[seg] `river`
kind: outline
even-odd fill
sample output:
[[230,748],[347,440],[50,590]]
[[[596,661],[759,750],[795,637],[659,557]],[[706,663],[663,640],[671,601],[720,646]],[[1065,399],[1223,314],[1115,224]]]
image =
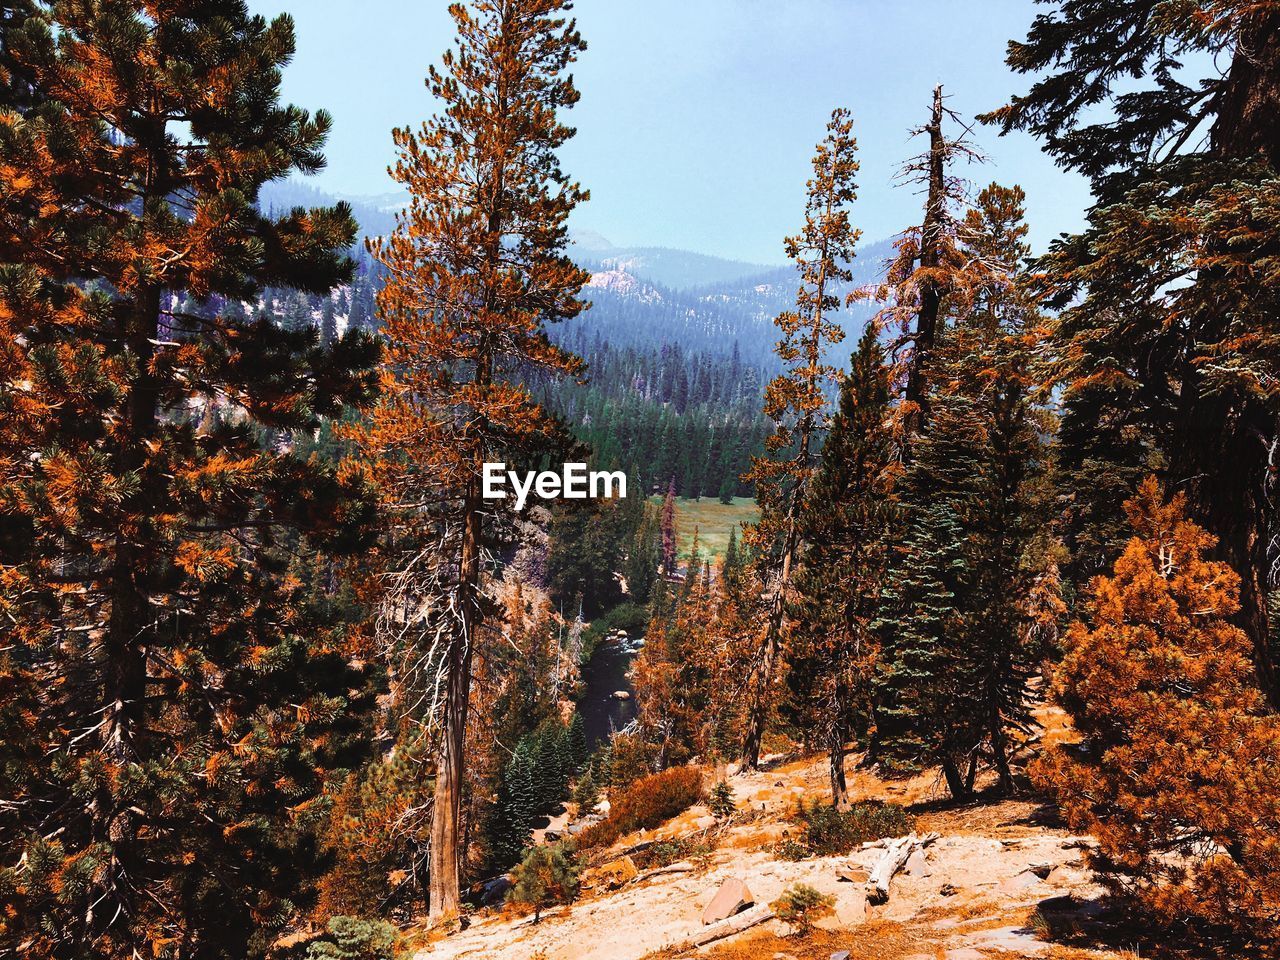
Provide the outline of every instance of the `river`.
[[[615,731],[623,728],[636,717],[636,708],[633,686],[628,675],[633,659],[644,641],[638,640],[610,640],[603,641],[595,650],[591,659],[583,669],[584,693],[579,704],[589,748],[593,751]],[[614,693],[624,690],[629,696],[625,699],[615,698]]]

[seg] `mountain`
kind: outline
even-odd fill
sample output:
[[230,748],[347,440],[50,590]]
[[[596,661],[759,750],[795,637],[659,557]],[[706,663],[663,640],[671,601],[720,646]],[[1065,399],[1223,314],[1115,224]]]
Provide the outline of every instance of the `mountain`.
[[[593,276],[585,292],[593,308],[561,327],[556,335],[582,343],[598,341],[617,347],[659,348],[667,344],[679,344],[687,351],[727,357],[736,350],[743,362],[766,371],[776,369],[774,317],[794,305],[798,279],[794,265],[769,266],[670,248],[617,246],[601,234],[589,231],[574,231],[570,253]],[[396,193],[338,198],[293,179],[264,187],[261,203],[268,210],[330,205],[342,198],[351,205],[364,236],[382,235],[394,228],[396,212],[404,208],[405,196]],[[839,294],[878,282],[893,248],[888,240],[863,246],[854,264],[854,282]],[[372,296],[378,272],[361,250],[360,283],[341,300],[362,317],[373,316]],[[845,343],[832,350],[829,360],[842,366],[873,309],[868,304],[855,304],[838,315],[848,335]],[[346,307],[340,310],[339,327],[347,325]]]
[[733,282],[770,272],[774,267],[675,249],[658,247],[617,247],[597,232],[575,232],[571,235],[573,242],[570,253],[578,263],[594,272],[624,272],[673,290],[685,290]]

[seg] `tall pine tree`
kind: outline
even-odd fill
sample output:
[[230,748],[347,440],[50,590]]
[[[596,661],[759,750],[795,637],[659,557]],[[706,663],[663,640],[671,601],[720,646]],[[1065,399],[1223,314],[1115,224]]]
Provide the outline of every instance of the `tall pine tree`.
[[757,768],[766,725],[770,714],[794,566],[800,549],[800,515],[817,466],[819,434],[827,427],[827,390],[841,375],[825,361],[826,349],[842,342],[844,331],[831,317],[842,306],[836,287],[853,279],[849,266],[860,234],[850,222],[849,206],[856,197],[856,146],[849,111],[837,108],[815,153],[805,211],[805,226],[801,233],[786,240],[787,255],[796,263],[801,279],[795,310],[780,314],[774,322],[783,334],[775,349],[785,368],[766,388],[764,412],[777,426],[766,442],[766,456],[755,458],[747,479],[755,484],[762,517],[748,532],[747,542],[757,550],[767,583],[768,608],[761,634],[749,704],[750,717],[741,754],[742,769]]
[[[1239,622],[1253,642],[1259,679],[1273,706],[1280,706],[1280,657],[1270,636],[1266,598],[1274,557],[1274,455],[1280,407],[1274,319],[1280,309],[1280,284],[1273,269],[1280,236],[1280,124],[1280,6],[1273,2],[1205,0],[1171,4],[1147,0],[1066,0],[1035,20],[1025,41],[1010,43],[1008,63],[1022,73],[1042,74],[1029,91],[987,117],[1005,129],[1024,129],[1040,137],[1059,164],[1089,176],[1096,198],[1085,231],[1055,243],[1044,264],[1054,304],[1063,308],[1057,324],[1062,380],[1072,390],[1103,383],[1120,389],[1094,398],[1100,415],[1114,424],[1128,413],[1117,405],[1137,403],[1138,425],[1158,441],[1171,482],[1188,490],[1191,512],[1216,536],[1218,556],[1242,575]],[[1111,476],[1132,480],[1132,463],[1121,461]],[[1194,58],[1214,61],[1218,70],[1187,65]],[[1114,552],[1116,537],[1108,532],[1108,552]]]
[[869,324],[852,356],[850,371],[842,384],[839,403],[802,519],[802,537],[808,545],[797,572],[788,680],[799,724],[815,733],[828,752],[832,803],[839,806],[848,798],[843,758],[846,741],[866,733],[871,721],[871,683],[880,646],[873,625],[880,607],[891,544],[897,525],[894,489],[898,467],[890,420],[891,383],[876,324]]
[[0,788],[0,954],[40,957],[243,957],[263,951],[300,904],[307,834],[328,775],[341,764],[332,735],[350,690],[359,686],[333,623],[316,617],[287,557],[296,546],[351,549],[365,512],[359,488],[316,459],[293,454],[293,439],[371,395],[376,345],[358,335],[322,347],[313,329],[291,330],[219,309],[221,299],[255,301],[269,284],[321,294],[350,277],[355,224],[347,207],[263,215],[256,205],[264,183],[319,170],[330,118],[279,103],[280,71],[294,53],[294,30],[288,16],[268,22],[233,0],[132,2],[6,5],[28,16],[7,22],[3,39],[6,79],[0,137],[0,432],[0,599],[7,623],[0,682],[24,698],[22,742],[6,744]]
[[463,853],[461,814],[473,654],[491,632],[497,611],[484,582],[511,516],[480,498],[484,462],[527,463],[565,443],[563,425],[535,402],[521,379],[534,369],[551,376],[579,374],[582,361],[549,342],[546,325],[576,316],[585,306],[578,296],[588,276],[566,257],[568,214],[587,195],[561,171],[556,152],[574,133],[558,116],[580,99],[567,70],[585,46],[573,22],[565,19],[570,0],[479,0],[451,6],[458,41],[429,74],[428,86],[443,108],[418,131],[395,130],[399,158],[392,173],[411,199],[392,236],[374,243],[373,253],[388,274],[377,301],[395,380],[360,442],[372,460],[392,517],[386,633],[416,667],[423,723],[439,743],[432,813],[429,902],[432,915],[457,913]]

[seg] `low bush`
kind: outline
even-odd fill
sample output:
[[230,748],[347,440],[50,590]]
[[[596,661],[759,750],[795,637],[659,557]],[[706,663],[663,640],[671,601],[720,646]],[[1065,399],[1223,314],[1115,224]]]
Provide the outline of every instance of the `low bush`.
[[811,931],[814,919],[831,911],[835,903],[835,898],[821,893],[811,886],[801,883],[797,883],[786,889],[779,898],[769,905],[777,917],[793,926],[798,936],[807,937]]
[[609,845],[624,835],[640,829],[650,829],[677,815],[703,798],[703,780],[701,771],[697,767],[687,766],[673,768],[641,778],[610,796],[610,813],[605,820],[586,829],[577,838],[583,847]]
[[327,926],[327,934],[309,944],[305,960],[392,960],[396,955],[399,936],[394,927],[386,922],[346,916],[336,916],[329,919]]
[[807,807],[802,800],[797,807],[795,819],[802,829],[799,838],[790,840],[779,847],[778,854],[788,859],[801,859],[808,856],[828,856],[845,854],[862,843],[879,839],[906,835],[914,829],[914,819],[899,805],[872,801],[856,804],[844,811],[819,803]]
[[509,902],[533,908],[536,922],[540,921],[541,910],[553,905],[572,902],[577,896],[580,886],[579,877],[581,866],[575,855],[573,846],[565,842],[548,846],[539,846],[531,848],[513,872],[513,886],[507,897]]

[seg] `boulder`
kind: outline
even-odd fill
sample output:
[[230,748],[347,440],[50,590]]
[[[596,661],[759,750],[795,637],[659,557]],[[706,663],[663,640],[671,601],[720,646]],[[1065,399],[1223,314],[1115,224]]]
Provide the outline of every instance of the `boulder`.
[[707,925],[716,923],[733,916],[754,903],[754,897],[743,880],[730,877],[723,882],[704,911],[702,917],[702,924]]
[[1042,893],[1050,890],[1043,880],[1030,870],[1026,870],[1011,878],[1005,880],[999,884],[998,890],[1006,895],[1019,896]]
[[851,927],[862,923],[866,920],[867,908],[867,898],[861,890],[850,895],[838,897],[835,907],[835,917],[842,927]]
[[1042,863],[1038,864],[1033,864],[1028,867],[1028,871],[1043,880],[1048,878],[1054,867],[1053,863]]
[[909,856],[903,870],[910,876],[917,878],[921,878],[928,877],[931,872],[929,868],[926,855],[923,849],[918,848]]
[[841,950],[831,953],[829,960],[849,960],[851,955],[849,950]]
[[852,864],[848,864],[839,868],[837,872],[837,877],[841,881],[858,884],[865,884],[869,877],[869,872],[863,868]]

